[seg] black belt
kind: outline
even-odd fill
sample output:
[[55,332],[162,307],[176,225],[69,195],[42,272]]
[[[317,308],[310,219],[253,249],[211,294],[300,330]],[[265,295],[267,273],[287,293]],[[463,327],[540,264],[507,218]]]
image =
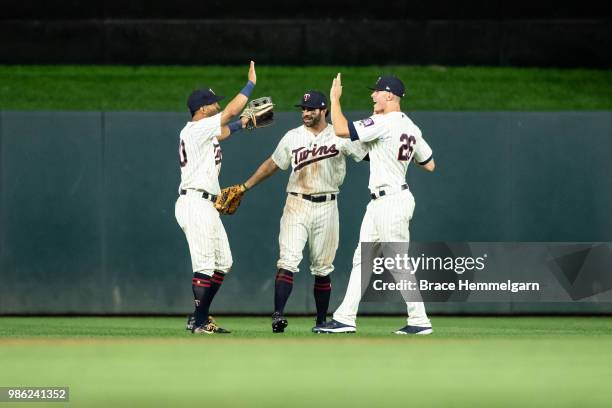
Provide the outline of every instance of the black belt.
[[[215,202],[217,198],[217,196],[210,194],[204,191],[202,192],[197,190],[193,190],[191,191],[196,191],[197,193],[201,193],[201,197],[210,201]],[[187,190],[183,189],[181,189],[180,192],[181,195],[185,195],[187,194]]]
[[[315,196],[290,192],[289,194],[296,196],[299,196],[304,199],[313,202],[318,203],[328,201],[328,196],[328,195]],[[336,199],[336,194],[331,194],[329,201],[332,201]]]
[[[371,198],[372,200],[376,200],[376,199],[386,195],[386,191],[384,190],[380,190],[378,193],[378,195],[373,193],[371,193]],[[405,184],[401,186],[401,191],[408,189],[408,185],[406,184]]]

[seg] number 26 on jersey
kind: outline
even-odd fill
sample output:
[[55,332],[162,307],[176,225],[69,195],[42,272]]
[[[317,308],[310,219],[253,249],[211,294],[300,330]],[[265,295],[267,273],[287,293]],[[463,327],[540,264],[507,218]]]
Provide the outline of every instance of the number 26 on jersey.
[[400,137],[400,142],[401,142],[398,154],[398,161],[409,161],[413,153],[414,147],[416,143],[416,139],[413,135],[409,136],[406,134],[402,134]]

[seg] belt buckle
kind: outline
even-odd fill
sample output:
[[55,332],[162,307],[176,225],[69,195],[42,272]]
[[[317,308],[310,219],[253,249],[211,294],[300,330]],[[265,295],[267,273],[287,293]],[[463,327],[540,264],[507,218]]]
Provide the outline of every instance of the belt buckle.
[[[325,201],[325,197],[323,196],[315,196],[307,194],[301,194],[302,198],[306,200],[311,202],[316,203],[320,202]],[[323,200],[320,199],[323,198]]]

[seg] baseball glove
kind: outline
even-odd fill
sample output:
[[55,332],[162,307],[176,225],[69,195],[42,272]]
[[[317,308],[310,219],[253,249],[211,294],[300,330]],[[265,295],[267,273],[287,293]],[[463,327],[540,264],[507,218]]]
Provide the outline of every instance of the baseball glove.
[[231,215],[235,213],[240,204],[242,197],[246,191],[246,186],[243,184],[239,185],[235,185],[222,189],[221,193],[217,197],[215,203],[215,207],[219,213],[226,215]]
[[250,130],[272,125],[274,120],[274,115],[273,110],[274,106],[271,97],[262,97],[251,101],[250,101],[240,116],[248,118],[246,128]]

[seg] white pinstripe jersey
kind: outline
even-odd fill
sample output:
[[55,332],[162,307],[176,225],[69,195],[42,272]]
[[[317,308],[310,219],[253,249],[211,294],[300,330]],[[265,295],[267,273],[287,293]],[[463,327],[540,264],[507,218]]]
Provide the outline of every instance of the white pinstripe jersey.
[[179,152],[179,157],[181,168],[181,182],[178,190],[187,189],[203,190],[217,196],[220,192],[218,177],[221,169],[222,155],[220,145],[217,138],[221,133],[221,112],[219,114],[193,122],[188,122],[180,133]]
[[374,191],[384,187],[398,187],[406,183],[406,174],[409,163],[413,159],[419,163],[426,163],[432,156],[432,150],[423,137],[421,131],[408,116],[401,112],[391,112],[386,114],[376,114],[370,117],[353,123],[357,132],[360,141],[367,146],[370,159],[370,171],[369,190]]
[[334,134],[333,126],[329,125],[322,132],[315,136],[303,125],[287,132],[279,143],[271,158],[279,168],[285,170],[291,165],[292,170],[287,187],[287,192],[314,195],[332,193],[337,193],[344,179],[346,172],[345,156],[350,156],[356,161],[360,161],[368,152],[361,142],[352,142],[348,139],[339,138]]

